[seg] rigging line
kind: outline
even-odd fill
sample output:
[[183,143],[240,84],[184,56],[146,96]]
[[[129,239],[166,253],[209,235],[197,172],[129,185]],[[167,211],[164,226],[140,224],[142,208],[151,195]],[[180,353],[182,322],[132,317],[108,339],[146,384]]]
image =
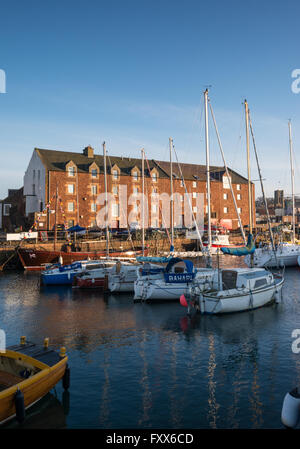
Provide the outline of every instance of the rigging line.
[[[172,242],[165,222],[163,213],[161,207],[160,202],[158,202],[158,206],[161,213],[163,224],[165,228],[170,245],[171,247]],[[144,152],[144,154],[147,165],[149,173],[149,176],[151,176],[151,173],[149,163],[147,158],[145,154]],[[153,184],[153,179],[152,182]]]
[[267,203],[264,188],[258,157],[255,140],[253,131],[251,118],[250,113],[250,111],[248,111],[250,129],[252,138],[252,141],[256,159],[258,172],[260,181],[263,198],[266,212],[267,216],[268,225],[270,236],[272,248],[275,258],[277,266],[278,267],[279,267],[275,248],[273,234],[271,227],[270,221],[270,217]]
[[246,247],[246,245],[247,245],[245,236],[241,219],[239,214],[235,197],[231,181],[231,177],[230,177],[225,158],[220,138],[218,130],[210,100],[209,101],[209,105],[214,124],[218,142],[223,161],[225,167],[227,178],[229,182],[231,192],[235,208],[238,218],[239,224],[244,242]]
[[[121,210],[126,223],[127,230],[129,235],[129,237],[132,247],[132,248],[135,253],[135,249],[132,238],[128,223],[128,220],[125,214],[124,207],[123,209],[121,202],[120,204],[120,200],[119,202],[120,208]],[[109,154],[106,156],[108,157],[111,170],[112,170],[112,165],[111,160]],[[118,191],[119,193],[119,190]]]
[[201,250],[204,255],[208,260],[209,258],[209,253],[208,255],[204,248],[201,235],[199,231],[198,225],[195,218],[193,210],[191,204],[189,194],[187,190],[186,184],[182,173],[181,167],[179,163],[175,146],[173,146],[174,151],[180,174],[183,182],[186,195],[188,199],[189,205],[192,215],[192,217],[196,227],[196,232],[197,232],[200,243]]

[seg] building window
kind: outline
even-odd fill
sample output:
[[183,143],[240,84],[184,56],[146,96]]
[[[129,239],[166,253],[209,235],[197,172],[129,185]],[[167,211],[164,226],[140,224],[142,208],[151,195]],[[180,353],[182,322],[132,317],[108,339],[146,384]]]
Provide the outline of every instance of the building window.
[[152,173],[152,180],[153,182],[157,182],[157,174],[156,173]]
[[97,211],[97,207],[96,203],[92,203],[91,206],[91,210],[92,212],[96,212]]
[[118,171],[114,169],[115,170],[112,170],[113,179],[116,180],[118,180],[119,176],[119,175]]
[[4,216],[9,216],[10,214],[10,212],[11,204],[4,204],[4,208],[3,213]]
[[154,204],[152,206],[152,212],[156,213],[157,211],[157,206],[158,205]]
[[68,166],[68,176],[72,177],[75,176],[75,168],[74,166],[70,166],[69,168]]
[[68,210],[69,212],[73,212],[75,210],[74,203],[75,202],[68,202]]
[[96,195],[97,193],[97,186],[96,185],[92,185],[91,187],[91,191],[92,195]]
[[118,195],[118,186],[113,186],[112,190],[114,195]]
[[237,200],[241,200],[241,194],[237,194]]
[[223,188],[226,189],[230,189],[230,184],[231,180],[229,176],[228,178],[225,174],[223,177]]
[[228,207],[224,207],[224,213],[228,213]]
[[196,213],[197,211],[197,207],[195,205],[193,208],[193,212]]
[[184,181],[182,179],[180,182],[180,186],[183,187],[184,187]]
[[240,213],[242,212],[242,208],[237,208],[239,214]]
[[74,226],[74,220],[70,219],[69,221],[68,219],[68,228],[70,228]]
[[139,191],[138,187],[133,187],[133,195],[137,195]]
[[74,184],[68,184],[68,193],[73,194],[74,194]]
[[226,200],[228,199],[228,197],[227,193],[224,193],[223,195],[223,199]]
[[239,184],[237,184],[237,190],[241,190],[241,185]]
[[192,186],[193,184],[193,188],[196,188],[197,186],[197,182],[195,181],[194,180]]
[[133,179],[134,181],[138,181],[138,172],[134,171],[136,172],[133,172]]
[[193,192],[192,195],[193,198],[197,198],[197,193],[195,192]]
[[93,169],[92,168],[91,173],[92,178],[97,178],[98,173],[97,169]]
[[119,217],[119,204],[115,203],[113,203],[112,206],[112,216],[116,218],[117,217]]

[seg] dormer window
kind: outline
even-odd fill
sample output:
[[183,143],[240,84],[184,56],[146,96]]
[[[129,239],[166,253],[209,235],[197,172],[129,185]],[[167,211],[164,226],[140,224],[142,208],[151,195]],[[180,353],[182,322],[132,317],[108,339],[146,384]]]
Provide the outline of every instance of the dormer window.
[[112,171],[113,179],[116,180],[118,180],[119,174],[117,170],[115,169],[113,170]]
[[133,174],[133,179],[134,181],[138,181],[138,172],[134,171]]
[[68,169],[68,176],[73,177],[75,176],[75,167],[73,166],[69,166]]
[[98,172],[96,168],[94,168],[91,170],[91,174],[92,178],[97,178]]

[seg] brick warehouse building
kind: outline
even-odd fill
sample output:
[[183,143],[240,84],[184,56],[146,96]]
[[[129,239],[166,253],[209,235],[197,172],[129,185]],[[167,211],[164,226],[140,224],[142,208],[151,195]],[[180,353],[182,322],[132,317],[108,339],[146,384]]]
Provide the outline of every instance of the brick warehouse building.
[[[56,220],[57,224],[65,224],[69,227],[76,224],[86,227],[93,227],[98,224],[103,202],[99,201],[99,195],[104,194],[105,189],[104,176],[104,159],[102,155],[95,155],[92,147],[88,146],[80,153],[41,149],[35,148],[24,177],[24,196],[26,200],[26,215],[33,223],[38,217],[38,230],[53,229]],[[109,205],[112,218],[112,227],[126,227],[126,220],[133,216],[140,225],[141,221],[137,206],[132,199],[142,193],[142,160],[135,158],[108,156],[106,161],[107,169],[107,189],[109,193]],[[148,201],[148,227],[163,227],[166,221],[163,217],[170,213],[163,204],[156,204],[153,198],[162,193],[170,194],[170,163],[165,161],[145,160],[144,172],[145,186],[145,194]],[[229,229],[238,229],[238,222],[229,185],[224,167],[211,167],[211,211],[212,223],[223,225]],[[194,214],[199,213],[199,208],[203,208],[204,216],[207,211],[206,178],[206,165],[180,164]],[[248,180],[229,168],[232,184],[243,225],[249,224]],[[173,164],[173,176],[174,208],[178,207],[178,203],[183,202],[185,190],[177,164]],[[187,209],[183,207],[179,217],[175,215],[174,226],[187,226]],[[128,204],[126,218],[123,205],[120,209],[120,195],[125,195]],[[255,224],[254,186],[252,183],[253,201],[253,223]],[[198,200],[202,196],[202,203]]]

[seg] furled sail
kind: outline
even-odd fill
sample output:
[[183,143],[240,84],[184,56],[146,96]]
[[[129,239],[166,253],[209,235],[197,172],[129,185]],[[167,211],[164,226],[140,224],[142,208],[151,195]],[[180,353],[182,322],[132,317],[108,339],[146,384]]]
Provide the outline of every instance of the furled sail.
[[221,252],[222,250],[223,254],[238,256],[244,256],[249,254],[253,254],[255,250],[255,246],[252,233],[248,235],[247,246],[239,248],[233,248],[221,247]]

